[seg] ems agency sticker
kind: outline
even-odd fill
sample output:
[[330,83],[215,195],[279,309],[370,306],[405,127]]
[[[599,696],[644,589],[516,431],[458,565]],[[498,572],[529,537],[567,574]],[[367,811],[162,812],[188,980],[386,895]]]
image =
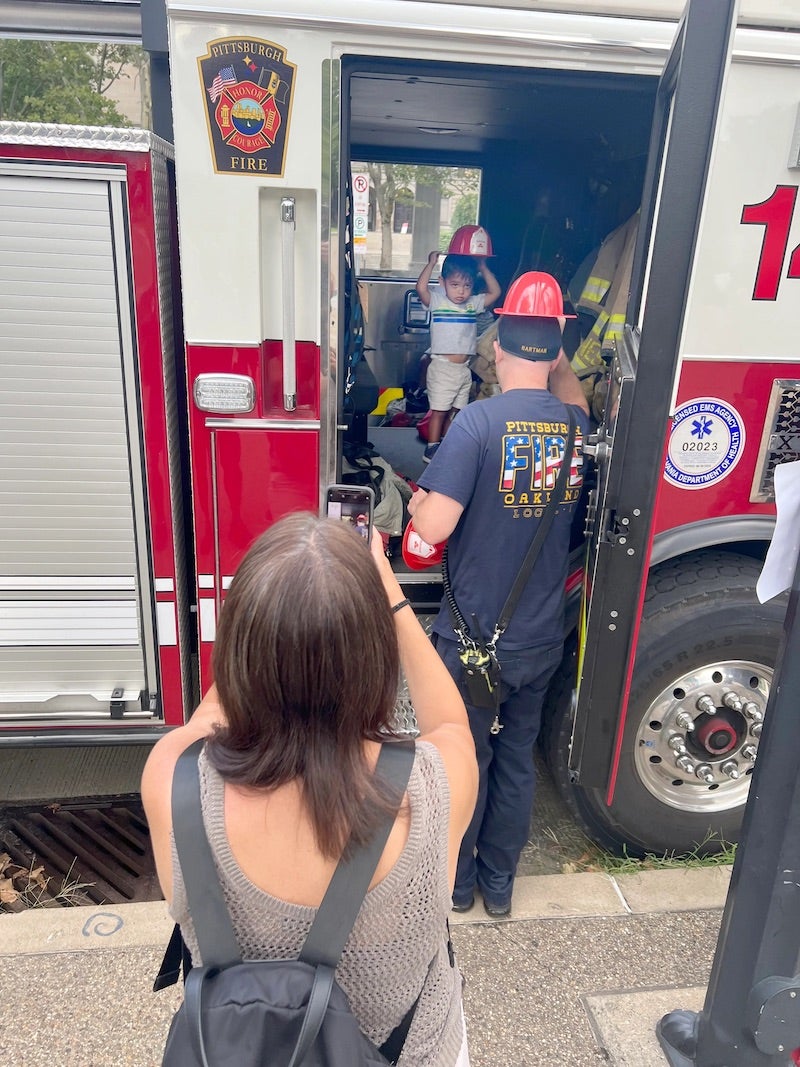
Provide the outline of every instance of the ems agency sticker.
[[683,404],[674,414],[670,435],[665,472],[666,480],[681,488],[698,489],[717,483],[731,472],[741,457],[745,441],[745,432],[743,422],[738,412],[723,401],[713,398],[698,398]]
[[239,37],[218,39],[209,42],[207,55],[197,58],[205,103],[215,172],[230,174],[255,174],[265,177],[279,177],[283,175],[296,65],[287,62],[284,48],[266,40]]

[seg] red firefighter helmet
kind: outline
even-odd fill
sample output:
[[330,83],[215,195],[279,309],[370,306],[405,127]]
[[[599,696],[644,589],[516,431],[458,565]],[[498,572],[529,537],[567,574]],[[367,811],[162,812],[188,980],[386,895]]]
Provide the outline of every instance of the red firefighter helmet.
[[450,241],[447,254],[481,256],[493,256],[491,240],[486,230],[478,225],[465,225],[456,230]]
[[557,318],[576,318],[576,315],[565,315],[563,308],[563,299],[560,287],[555,278],[544,272],[532,271],[524,274],[515,280],[509,288],[503,306],[494,309],[496,313],[503,315]]
[[442,562],[446,541],[433,545],[425,542],[413,527],[413,521],[409,521],[404,532],[402,542],[402,557],[406,564],[413,570],[424,570]]

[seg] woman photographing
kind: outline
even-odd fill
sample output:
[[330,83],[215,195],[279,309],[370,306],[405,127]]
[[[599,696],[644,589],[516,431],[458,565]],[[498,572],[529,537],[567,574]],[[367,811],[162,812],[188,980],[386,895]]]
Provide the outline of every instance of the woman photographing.
[[221,613],[213,655],[215,683],[188,723],[163,737],[153,749],[141,781],[161,888],[196,963],[199,955],[172,833],[171,782],[178,755],[199,737],[207,739],[199,760],[203,820],[241,952],[246,959],[296,959],[347,842],[360,845],[369,840],[387,806],[387,792],[373,774],[382,741],[390,740],[401,665],[420,730],[406,793],[335,974],[364,1033],[379,1047],[417,1003],[399,1062],[404,1067],[467,1067],[460,975],[449,959],[446,927],[459,845],[474,808],[478,780],[474,748],[461,696],[402,593],[377,535],[369,547],[341,523],[298,512],[273,525],[250,549],[237,571]]

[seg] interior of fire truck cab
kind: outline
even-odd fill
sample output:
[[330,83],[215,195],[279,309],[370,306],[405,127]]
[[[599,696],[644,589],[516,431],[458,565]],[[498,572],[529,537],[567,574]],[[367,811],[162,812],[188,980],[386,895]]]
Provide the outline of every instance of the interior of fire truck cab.
[[[640,203],[656,90],[654,77],[579,70],[464,65],[346,56],[341,67],[342,124],[338,221],[341,233],[353,237],[340,243],[338,328],[340,420],[347,428],[343,435],[343,473],[351,470],[352,455],[368,447],[404,479],[416,480],[424,470],[426,396],[420,386],[420,365],[429,346],[428,314],[415,295],[415,281],[431,250],[447,251],[449,240],[460,224],[479,224],[488,232],[493,254],[488,262],[504,293],[515,277],[528,270],[543,270],[556,277],[569,304],[603,239],[635,213]],[[570,357],[595,320],[582,314],[565,331],[564,348]],[[473,364],[472,403],[492,394],[492,367],[481,377]],[[391,539],[393,566],[404,570],[397,539]],[[479,318],[479,334],[492,328],[493,313]],[[441,258],[431,280],[437,281]]]

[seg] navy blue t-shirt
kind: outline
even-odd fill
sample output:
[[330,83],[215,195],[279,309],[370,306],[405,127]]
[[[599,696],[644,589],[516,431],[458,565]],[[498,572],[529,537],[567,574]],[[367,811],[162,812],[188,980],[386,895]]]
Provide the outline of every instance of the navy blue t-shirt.
[[[517,389],[472,403],[458,413],[419,484],[425,489],[442,493],[466,508],[448,542],[448,563],[455,600],[474,635],[472,614],[476,613],[484,642],[490,639],[556,482],[569,430],[567,407],[546,389]],[[558,644],[563,638],[564,588],[567,574],[571,516],[583,485],[581,446],[589,425],[588,414],[572,405],[577,424],[574,453],[564,501],[558,506],[556,516],[505,634],[498,646],[509,650]],[[433,632],[453,639],[452,617],[445,597]]]

